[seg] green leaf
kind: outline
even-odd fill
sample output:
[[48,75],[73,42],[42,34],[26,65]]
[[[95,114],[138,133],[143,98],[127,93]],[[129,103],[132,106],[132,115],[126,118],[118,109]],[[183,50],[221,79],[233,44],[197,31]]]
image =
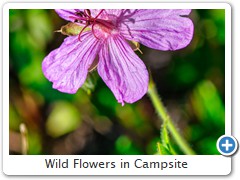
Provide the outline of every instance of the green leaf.
[[159,142],[157,144],[157,152],[158,150],[157,155],[172,155],[172,153],[163,145]]
[[166,147],[168,147],[169,143],[169,136],[167,128],[167,124],[168,123],[164,122],[161,129],[161,140],[162,144]]
[[167,127],[167,122],[164,122],[161,129],[161,142],[164,147],[172,154],[176,154],[176,153],[173,147],[172,147],[170,139],[169,134]]
[[191,99],[193,105],[193,109],[199,120],[200,119],[203,123],[207,124],[211,123],[215,125],[220,128],[220,127],[224,127],[225,119],[225,107],[217,88],[216,87],[212,82],[208,80],[203,80],[205,81],[200,82],[194,90]]

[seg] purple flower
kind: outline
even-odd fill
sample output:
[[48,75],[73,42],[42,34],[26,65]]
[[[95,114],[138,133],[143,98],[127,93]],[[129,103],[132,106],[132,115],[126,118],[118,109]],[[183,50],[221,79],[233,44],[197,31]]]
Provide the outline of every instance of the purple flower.
[[[67,37],[59,48],[52,51],[43,61],[42,66],[44,74],[49,81],[53,82],[53,88],[57,89],[62,92],[69,93],[75,93],[83,84],[87,76],[89,70],[95,59],[98,58],[97,70],[102,79],[111,90],[120,104],[135,102],[147,93],[149,77],[146,67],[140,58],[134,52],[127,41],[136,41],[150,48],[161,50],[177,50],[186,47],[191,41],[193,34],[193,24],[191,20],[185,16],[189,15],[192,10],[164,9],[152,10],[142,9],[130,10],[124,9],[86,10],[78,9],[64,10],[55,10],[61,18],[78,24],[83,27],[79,35]],[[91,29],[87,31],[84,31],[86,27]]]

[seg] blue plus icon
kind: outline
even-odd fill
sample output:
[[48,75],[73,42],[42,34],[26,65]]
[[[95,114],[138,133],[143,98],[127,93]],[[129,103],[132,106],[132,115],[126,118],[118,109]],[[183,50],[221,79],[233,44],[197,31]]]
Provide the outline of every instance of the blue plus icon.
[[222,136],[218,139],[217,144],[217,148],[218,150],[222,155],[229,156],[235,153],[237,149],[238,143],[237,145],[237,140],[233,137],[232,136],[228,136],[224,135],[225,136]]

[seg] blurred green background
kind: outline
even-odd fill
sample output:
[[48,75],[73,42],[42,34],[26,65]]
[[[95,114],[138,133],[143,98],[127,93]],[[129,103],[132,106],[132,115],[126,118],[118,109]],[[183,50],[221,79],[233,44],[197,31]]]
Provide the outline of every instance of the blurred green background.
[[[65,36],[59,33],[53,32],[68,23],[57,16],[54,10],[46,10],[36,9],[32,10],[9,10],[10,64],[9,68],[10,74],[10,113],[10,148],[10,154],[23,154],[23,139],[27,140],[27,154],[81,154],[85,155],[90,154],[157,154],[157,144],[160,140],[162,121],[158,117],[147,95],[134,104],[127,104],[123,107],[117,102],[112,93],[94,71],[91,75],[91,81],[73,95],[61,93],[52,88],[52,84],[43,76],[41,64],[45,56],[54,49],[60,46]],[[195,28],[194,37],[190,45],[184,49],[171,52],[166,52],[154,50],[141,46],[142,55],[136,52],[150,69],[160,95],[177,128],[186,139],[197,154],[219,154],[216,148],[216,142],[219,137],[224,134],[225,124],[225,107],[224,103],[225,95],[225,10],[193,10],[190,16],[194,23]],[[173,147],[177,154],[183,154],[174,141],[170,136]],[[27,129],[27,134],[19,130],[20,124],[24,124]],[[90,86],[91,92],[87,86]]]

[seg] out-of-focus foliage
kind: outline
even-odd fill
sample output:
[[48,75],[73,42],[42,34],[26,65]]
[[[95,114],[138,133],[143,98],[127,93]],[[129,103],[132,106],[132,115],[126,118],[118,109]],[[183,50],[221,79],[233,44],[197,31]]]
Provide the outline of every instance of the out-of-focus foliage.
[[[76,93],[72,95],[62,93],[52,88],[52,84],[43,76],[41,65],[44,58],[49,52],[58,47],[66,36],[53,31],[59,30],[67,22],[58,17],[54,10],[45,10],[36,9],[32,10],[9,10],[10,60],[10,113],[10,154],[21,154],[21,135],[19,129],[21,122],[26,125],[28,132],[28,154],[182,154],[162,122],[157,116],[147,95],[134,104],[127,104],[123,107],[117,102],[112,93],[93,70],[87,84]],[[160,95],[167,109],[178,129],[197,154],[217,154],[216,143],[218,137],[224,134],[225,125],[225,65],[225,14],[224,10],[193,10],[190,16],[194,23],[195,28],[194,37],[190,45],[184,49],[172,52],[162,52],[139,46],[144,55],[137,51],[136,52],[149,68],[156,84]]]

